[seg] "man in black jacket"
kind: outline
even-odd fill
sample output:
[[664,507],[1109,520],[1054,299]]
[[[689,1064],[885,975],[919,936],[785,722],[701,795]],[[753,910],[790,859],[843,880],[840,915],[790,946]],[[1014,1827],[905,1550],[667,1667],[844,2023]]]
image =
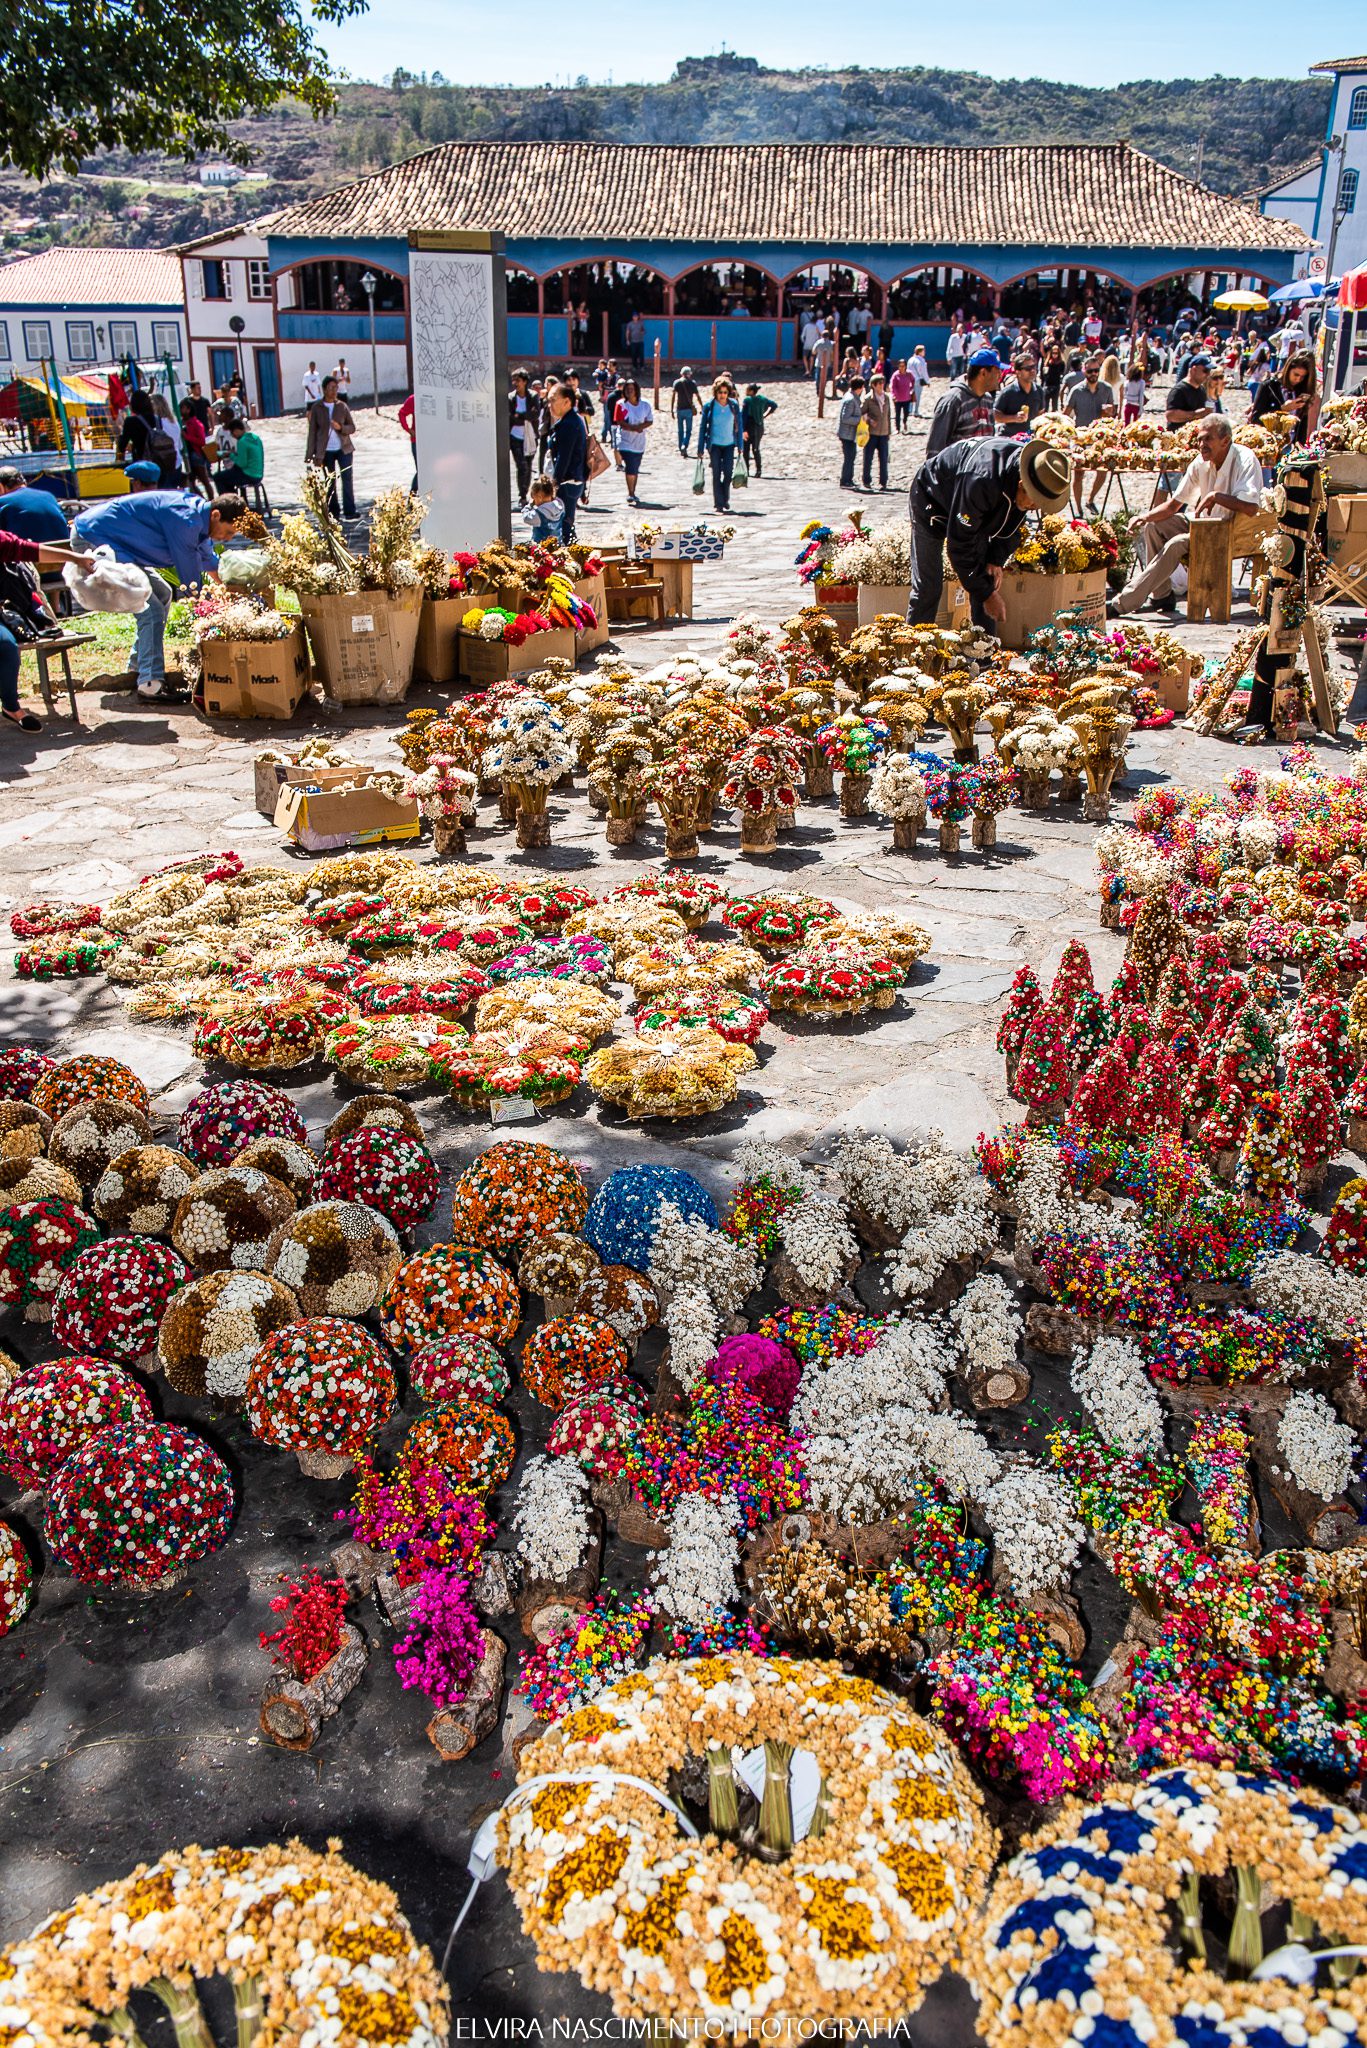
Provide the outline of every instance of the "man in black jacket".
[[923,464],[911,486],[913,588],[908,615],[911,624],[935,624],[943,589],[943,552],[947,544],[951,568],[971,601],[973,624],[989,630],[1006,615],[1000,591],[1003,568],[1016,550],[1028,509],[1054,514],[1067,507],[1072,469],[1068,457],[1037,438],[1026,443],[994,438],[956,442]]
[[587,480],[587,428],[576,409],[574,393],[564,384],[555,384],[548,395],[548,409],[553,423],[547,438],[547,449],[551,473],[555,481],[558,495],[565,508],[561,539],[567,544],[575,539],[575,517]]
[[927,439],[927,460],[956,442],[991,437],[993,430],[993,403],[1001,383],[1004,367],[992,348],[983,348],[973,352],[968,359],[963,376],[955,379],[937,404]]

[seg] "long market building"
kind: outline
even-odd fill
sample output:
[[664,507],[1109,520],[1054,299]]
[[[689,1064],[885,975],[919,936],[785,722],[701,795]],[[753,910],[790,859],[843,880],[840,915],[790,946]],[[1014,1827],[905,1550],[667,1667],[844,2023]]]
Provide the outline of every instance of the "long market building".
[[[894,329],[895,356],[923,343],[933,361],[943,361],[951,317],[1097,302],[1114,322],[1208,300],[1235,285],[1267,290],[1291,279],[1308,245],[1304,230],[1182,177],[1127,144],[969,147],[821,145],[678,146],[494,142],[449,143],[262,220],[243,232],[267,255],[272,298],[258,301],[250,350],[261,409],[298,406],[309,361],[324,369],[346,358],[353,399],[372,391],[372,335],[380,391],[409,389],[408,236],[417,232],[477,230],[503,234],[508,264],[508,356],[537,363],[626,352],[626,322],[642,315],[646,361],[658,339],[665,363],[782,365],[800,360],[803,316],[816,303],[846,311],[860,300]],[[222,243],[183,250],[192,345],[202,320],[221,312]]]

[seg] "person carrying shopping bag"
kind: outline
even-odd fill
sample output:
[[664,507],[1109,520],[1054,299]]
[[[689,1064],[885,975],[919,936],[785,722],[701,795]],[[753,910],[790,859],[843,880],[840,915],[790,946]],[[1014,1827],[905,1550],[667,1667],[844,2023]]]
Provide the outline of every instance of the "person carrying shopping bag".
[[735,398],[735,386],[724,374],[714,381],[712,397],[704,404],[700,415],[698,447],[699,462],[706,456],[710,462],[713,485],[714,509],[719,512],[728,512],[737,454],[743,439],[742,415]]

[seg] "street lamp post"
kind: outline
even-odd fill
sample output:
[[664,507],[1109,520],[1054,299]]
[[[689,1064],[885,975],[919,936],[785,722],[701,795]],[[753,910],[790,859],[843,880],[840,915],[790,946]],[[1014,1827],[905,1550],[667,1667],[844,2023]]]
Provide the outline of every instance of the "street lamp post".
[[374,411],[379,409],[378,370],[375,317],[375,295],[378,281],[374,272],[367,268],[360,281],[368,301],[371,357],[372,361],[372,402]]

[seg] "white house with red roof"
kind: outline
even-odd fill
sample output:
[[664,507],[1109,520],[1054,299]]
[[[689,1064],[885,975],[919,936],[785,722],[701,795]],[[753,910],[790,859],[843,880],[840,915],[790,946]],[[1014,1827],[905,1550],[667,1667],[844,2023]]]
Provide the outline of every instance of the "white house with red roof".
[[56,247],[0,264],[0,382],[17,376],[38,374],[45,359],[60,372],[115,366],[132,359],[146,365],[169,361],[178,385],[184,385],[187,358],[186,327],[180,259],[175,252],[152,248]]

